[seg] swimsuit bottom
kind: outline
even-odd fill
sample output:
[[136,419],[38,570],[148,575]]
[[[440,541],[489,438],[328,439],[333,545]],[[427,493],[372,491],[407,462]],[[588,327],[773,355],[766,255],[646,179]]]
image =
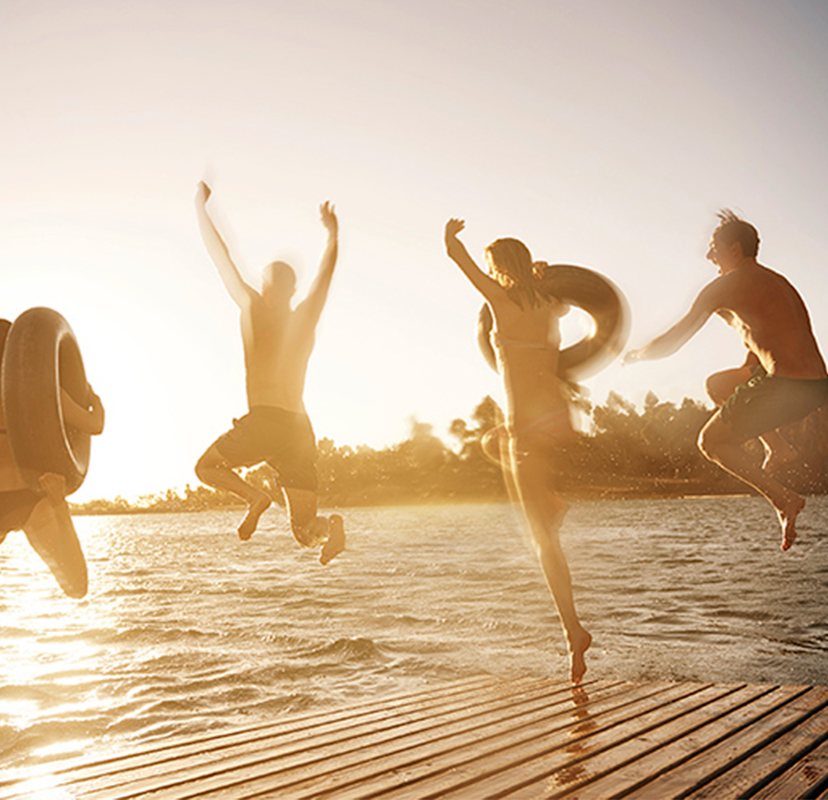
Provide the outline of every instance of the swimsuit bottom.
[[314,433],[307,415],[269,406],[253,406],[245,416],[233,420],[233,428],[216,441],[217,449],[226,460],[229,467],[251,466],[265,461],[277,471],[282,487],[316,491],[318,484],[316,468],[317,451]]
[[769,375],[760,367],[753,367],[754,376],[738,387],[721,408],[721,418],[732,425],[735,431],[751,439],[780,427],[802,419],[828,401],[828,378],[818,379],[797,379]]

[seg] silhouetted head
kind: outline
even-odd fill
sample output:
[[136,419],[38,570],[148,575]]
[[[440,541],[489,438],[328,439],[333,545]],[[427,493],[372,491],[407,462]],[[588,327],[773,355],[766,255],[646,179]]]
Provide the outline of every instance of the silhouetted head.
[[496,280],[506,289],[515,289],[519,294],[527,297],[532,305],[537,304],[540,285],[539,276],[532,259],[531,253],[524,243],[514,238],[504,238],[493,241],[484,251],[491,275]]
[[276,261],[269,264],[264,268],[262,278],[262,296],[266,298],[283,299],[289,300],[296,291],[296,275],[293,269],[286,262]]
[[712,233],[707,258],[725,271],[734,267],[746,258],[755,258],[758,253],[760,239],[757,229],[751,224],[737,216],[731,209],[723,209],[718,212],[719,224]]

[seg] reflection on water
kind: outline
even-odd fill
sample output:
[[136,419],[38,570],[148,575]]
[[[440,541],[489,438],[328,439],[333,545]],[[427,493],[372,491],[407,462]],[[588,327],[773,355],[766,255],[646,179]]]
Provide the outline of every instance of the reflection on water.
[[586,688],[579,686],[570,688],[573,707],[570,713],[576,724],[567,729],[567,734],[572,740],[567,743],[563,749],[566,754],[571,757],[572,763],[556,770],[549,782],[550,788],[563,786],[588,779],[590,773],[581,760],[585,758],[590,752],[589,744],[584,740],[587,735],[597,729],[598,725],[593,719],[588,709],[590,698]]
[[[565,679],[568,667],[558,623],[538,568],[510,508],[505,505],[345,510],[350,550],[327,569],[295,545],[279,512],[265,514],[263,531],[244,544],[234,534],[238,513],[218,513],[77,519],[90,564],[90,595],[80,603],[63,598],[22,536],[11,534],[0,550],[0,640],[4,656],[0,671],[0,757],[12,767],[125,746],[130,740],[272,721],[281,715],[488,672]],[[763,501],[752,498],[703,498],[686,500],[595,502],[574,505],[563,531],[580,610],[593,636],[588,678],[828,684],[828,623],[824,614],[828,576],[827,500],[815,497],[802,516],[801,540],[790,554],[780,553],[774,515]],[[572,714],[584,712],[574,692]]]

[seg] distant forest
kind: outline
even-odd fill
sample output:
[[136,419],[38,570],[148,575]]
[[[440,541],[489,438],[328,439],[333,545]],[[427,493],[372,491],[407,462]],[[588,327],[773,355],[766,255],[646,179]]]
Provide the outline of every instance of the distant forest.
[[[745,493],[747,487],[704,459],[696,447],[697,435],[713,409],[688,397],[679,405],[662,401],[650,391],[642,409],[612,392],[603,405],[593,405],[581,397],[575,404],[587,425],[561,453],[556,466],[558,489],[573,498],[667,497],[692,495]],[[469,420],[457,418],[450,425],[451,446],[435,435],[432,425],[412,419],[409,438],[379,451],[367,446],[338,446],[330,439],[319,440],[320,506],[351,506],[494,501],[507,499],[499,467],[486,459],[480,446],[481,437],[502,419],[502,413],[494,399],[485,397],[473,411]],[[803,494],[828,493],[828,406],[781,431],[801,455],[779,478]],[[204,486],[142,497],[132,504],[119,497],[114,500],[96,500],[71,506],[74,514],[100,514],[197,511],[238,506],[242,502],[233,495]],[[246,471],[245,478],[271,494],[277,502],[282,502],[275,475],[266,464]],[[760,461],[764,455],[757,439],[745,445]]]

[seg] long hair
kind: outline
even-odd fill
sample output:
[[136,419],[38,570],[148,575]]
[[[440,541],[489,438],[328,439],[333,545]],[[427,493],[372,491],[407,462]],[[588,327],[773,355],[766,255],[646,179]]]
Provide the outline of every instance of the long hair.
[[536,307],[545,299],[541,281],[544,264],[534,263],[530,252],[524,243],[514,238],[501,238],[488,245],[484,252],[492,276],[509,292],[510,296],[519,306],[523,307],[523,299],[527,301],[530,307]]

